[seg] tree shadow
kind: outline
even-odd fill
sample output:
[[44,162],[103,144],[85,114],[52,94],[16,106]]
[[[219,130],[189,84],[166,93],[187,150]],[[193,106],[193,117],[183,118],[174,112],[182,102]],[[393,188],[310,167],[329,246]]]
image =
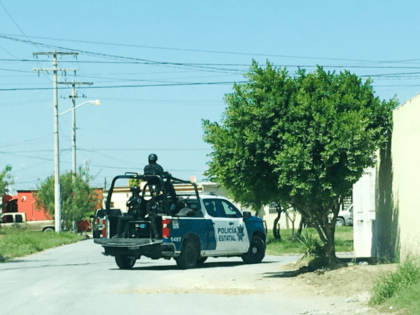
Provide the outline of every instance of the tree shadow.
[[380,149],[380,161],[376,177],[375,205],[376,211],[376,218],[373,223],[372,232],[372,256],[381,261],[393,262],[399,259],[400,248],[399,229],[399,217],[398,194],[394,200],[393,187],[393,165],[391,148],[392,146],[392,135],[390,135],[386,146]]
[[[143,266],[139,266],[139,264],[148,264],[151,262],[136,262],[136,265],[130,270],[141,270],[156,271],[179,270],[184,270],[177,266],[175,261],[173,265],[163,265]],[[245,266],[244,262],[239,261],[235,261],[233,262],[207,262],[194,268],[192,268],[196,270],[199,269],[222,268],[228,267]],[[262,262],[259,264],[263,264],[274,263],[274,261],[272,262]],[[114,270],[119,270],[119,268],[111,268]]]
[[263,274],[263,278],[293,278],[305,273],[309,272],[309,271],[306,266],[306,269],[300,268],[297,270],[288,271],[272,272],[268,272]]

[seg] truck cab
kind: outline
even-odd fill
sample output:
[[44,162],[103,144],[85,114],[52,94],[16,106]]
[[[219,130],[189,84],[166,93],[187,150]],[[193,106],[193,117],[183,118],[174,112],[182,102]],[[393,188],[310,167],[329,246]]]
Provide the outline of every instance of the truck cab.
[[3,227],[18,227],[16,228],[26,227],[26,214],[24,213],[5,213],[1,215],[0,222],[0,226]]

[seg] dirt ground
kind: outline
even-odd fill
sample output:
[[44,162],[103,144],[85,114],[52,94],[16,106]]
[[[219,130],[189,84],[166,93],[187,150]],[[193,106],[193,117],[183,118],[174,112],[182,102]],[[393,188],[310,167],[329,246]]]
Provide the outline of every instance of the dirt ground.
[[275,266],[260,264],[252,266],[253,273],[246,265],[239,264],[234,268],[217,268],[217,272],[211,267],[212,261],[207,268],[192,269],[187,272],[168,274],[161,278],[159,285],[146,284],[138,286],[134,289],[113,291],[117,294],[197,294],[235,296],[257,295],[274,297],[281,296],[291,300],[298,300],[313,306],[307,307],[308,311],[300,313],[309,315],[322,314],[381,314],[377,310],[367,305],[370,295],[370,291],[377,276],[384,272],[396,270],[396,265],[392,264],[382,265],[364,265],[354,264],[335,270],[320,272],[309,272],[301,274],[297,270],[305,263],[293,262]]
[[[349,263],[348,267],[344,267],[336,270],[304,273],[293,277],[294,284],[298,286],[307,294],[313,294],[327,296],[333,296],[354,297],[363,303],[367,298],[368,293],[372,288],[376,278],[383,273],[396,270],[396,264],[389,264],[369,265]],[[280,266],[280,271],[292,273],[302,266],[298,261]]]

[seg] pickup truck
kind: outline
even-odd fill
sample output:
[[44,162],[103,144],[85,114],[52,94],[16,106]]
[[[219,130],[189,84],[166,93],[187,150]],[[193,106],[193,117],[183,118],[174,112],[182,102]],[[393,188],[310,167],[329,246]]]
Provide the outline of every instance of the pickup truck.
[[[226,257],[237,256],[241,257],[245,263],[260,263],[265,256],[266,240],[266,232],[262,220],[253,216],[248,212],[241,213],[227,198],[220,196],[199,194],[195,183],[178,179],[168,175],[138,175],[133,172],[115,177],[108,192],[105,208],[98,211],[93,225],[94,243],[104,246],[104,255],[114,256],[116,263],[120,269],[131,269],[142,255],[154,259],[162,258],[167,259],[174,258],[178,266],[183,269],[193,268],[205,262],[208,257]],[[136,198],[134,192],[127,202],[129,210],[125,214],[119,209],[111,209],[111,199],[116,180],[135,178],[146,183],[141,193],[137,195],[138,202],[132,202]],[[178,184],[185,185],[191,185],[187,193],[181,193],[175,189]],[[146,213],[154,205],[157,215],[154,220],[152,215]],[[155,184],[162,189],[156,194]],[[137,205],[137,215],[134,208],[133,204]]]
[[54,224],[54,220],[32,221],[26,221],[26,213],[20,212],[15,213],[5,213],[1,215],[0,220],[0,227],[10,227],[25,228],[31,231],[51,232],[55,231]]

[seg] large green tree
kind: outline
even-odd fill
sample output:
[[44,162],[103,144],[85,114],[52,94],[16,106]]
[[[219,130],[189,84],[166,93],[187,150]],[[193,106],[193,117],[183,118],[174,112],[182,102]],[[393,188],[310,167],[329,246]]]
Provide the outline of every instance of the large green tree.
[[[65,226],[70,227],[72,221],[77,221],[85,219],[95,210],[97,204],[101,201],[99,196],[94,189],[90,187],[80,174],[75,174],[68,172],[60,176],[61,194],[61,217]],[[54,180],[54,176],[50,176],[42,183],[38,191],[34,196],[37,210],[43,208],[50,216],[54,217],[55,201]]]
[[334,242],[335,224],[341,200],[349,192],[353,184],[362,176],[364,169],[375,164],[375,152],[385,141],[391,129],[391,109],[398,104],[396,100],[385,102],[374,96],[370,80],[365,81],[347,71],[338,74],[326,72],[320,66],[311,74],[300,68],[295,76],[290,76],[286,69],[275,68],[268,61],[265,67],[260,67],[254,60],[246,76],[249,82],[233,85],[233,93],[224,96],[227,107],[221,124],[203,120],[204,140],[213,146],[207,175],[227,188],[237,202],[250,200],[262,204],[281,201],[290,205],[304,216],[316,229],[327,253],[328,263],[337,263]]

